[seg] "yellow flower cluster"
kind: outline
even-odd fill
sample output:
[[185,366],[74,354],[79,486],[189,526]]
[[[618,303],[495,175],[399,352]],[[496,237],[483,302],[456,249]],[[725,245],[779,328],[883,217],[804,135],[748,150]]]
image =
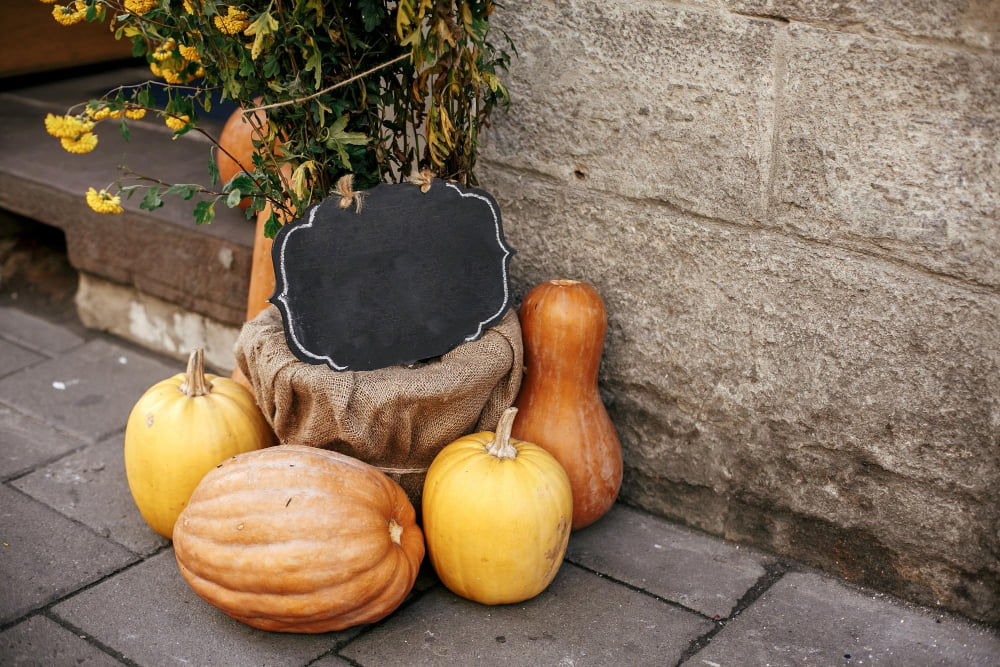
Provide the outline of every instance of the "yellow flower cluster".
[[125,0],[124,5],[125,10],[133,14],[139,15],[147,13],[157,6],[157,0]]
[[[204,76],[205,72],[203,67],[198,63],[199,57],[197,49],[193,47],[184,45],[178,45],[174,39],[170,38],[161,43],[151,54],[150,70],[156,76],[162,78],[169,84],[183,84],[188,83],[197,78]],[[193,63],[199,66],[193,73],[189,71],[189,66]]]
[[201,58],[196,47],[185,45],[179,45],[177,48],[182,58],[190,62],[199,62]]
[[71,138],[82,134],[92,132],[95,123],[80,116],[63,115],[59,116],[50,113],[46,115],[45,122],[46,131],[52,136],[59,138]]
[[249,27],[248,13],[231,6],[228,7],[226,16],[217,15],[212,19],[215,27],[225,34],[234,35],[242,32]]
[[92,131],[95,123],[87,117],[65,115],[59,116],[49,113],[45,119],[46,130],[50,135],[60,139],[62,147],[68,152],[75,154],[83,154],[91,152],[96,146],[99,138]]
[[88,132],[74,137],[64,137],[60,139],[61,145],[67,152],[74,154],[85,154],[90,152],[97,146],[98,138],[95,134]]
[[146,109],[141,107],[129,105],[122,109],[115,109],[106,105],[95,109],[88,109],[87,113],[90,119],[94,121],[99,121],[107,119],[119,119],[123,117],[134,120],[142,119],[146,113]]
[[84,20],[86,16],[86,5],[82,2],[78,1],[70,5],[56,5],[53,7],[52,14],[56,21],[62,25],[67,26],[75,24]]
[[119,214],[123,212],[120,200],[120,196],[110,194],[104,189],[97,191],[91,187],[86,194],[86,201],[90,208],[99,213],[106,214]]
[[190,123],[190,119],[188,115],[184,114],[179,115],[169,115],[165,117],[165,123],[168,128],[176,131],[180,130]]
[[172,57],[177,47],[176,40],[169,38],[156,47],[152,53],[152,58],[161,62]]

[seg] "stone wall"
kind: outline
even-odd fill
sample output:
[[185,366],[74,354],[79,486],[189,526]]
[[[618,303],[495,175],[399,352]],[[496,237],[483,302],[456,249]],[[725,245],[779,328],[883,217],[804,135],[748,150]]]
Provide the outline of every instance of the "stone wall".
[[1000,4],[992,0],[910,0],[819,2],[802,0],[508,0],[493,21],[510,34],[519,52],[507,79],[512,97],[511,112],[497,115],[488,135],[479,177],[502,205],[507,236],[518,251],[511,267],[517,295],[546,278],[579,278],[596,285],[608,304],[609,330],[601,376],[602,390],[625,449],[624,501],[727,538],[762,546],[880,589],[993,623],[1000,622],[1000,34]]

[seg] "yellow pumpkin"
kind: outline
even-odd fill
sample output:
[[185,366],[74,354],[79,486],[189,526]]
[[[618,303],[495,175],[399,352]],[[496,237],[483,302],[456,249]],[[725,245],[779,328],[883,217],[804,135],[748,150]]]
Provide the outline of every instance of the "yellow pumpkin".
[[422,506],[425,538],[430,559],[439,577],[448,589],[460,596],[485,604],[503,604],[519,602],[536,596],[549,585],[563,561],[572,523],[572,492],[567,474],[553,456],[535,444],[510,438],[510,432],[517,410],[511,407],[501,416],[496,433],[482,432],[465,436],[448,445],[437,455],[428,471],[423,491]]
[[153,385],[134,405],[127,422],[124,443],[124,455],[127,480],[135,503],[146,522],[159,534],[170,539],[177,518],[203,476],[221,462],[235,455],[273,444],[273,434],[249,392],[235,381],[204,373],[204,352],[199,348],[190,355],[186,371]]

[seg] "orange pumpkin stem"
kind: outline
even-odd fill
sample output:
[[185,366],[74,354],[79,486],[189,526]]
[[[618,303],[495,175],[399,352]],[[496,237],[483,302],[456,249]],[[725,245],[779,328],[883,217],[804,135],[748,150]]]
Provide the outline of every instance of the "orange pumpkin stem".
[[512,427],[518,410],[514,407],[510,407],[503,413],[499,419],[493,440],[488,444],[486,449],[487,453],[501,459],[513,459],[517,457],[517,450],[510,441]]
[[188,397],[194,397],[206,395],[211,392],[211,387],[205,376],[204,369],[204,352],[202,348],[198,348],[193,351],[189,357],[184,382],[179,389]]

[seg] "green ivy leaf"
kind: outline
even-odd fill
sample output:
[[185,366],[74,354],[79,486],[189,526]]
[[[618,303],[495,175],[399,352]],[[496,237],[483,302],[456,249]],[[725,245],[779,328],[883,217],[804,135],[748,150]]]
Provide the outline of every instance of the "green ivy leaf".
[[349,120],[348,114],[343,114],[329,127],[329,133],[324,143],[326,149],[336,151],[340,164],[346,169],[351,170],[351,165],[349,155],[346,148],[349,145],[364,146],[368,144],[368,137],[363,133],[346,131],[346,127]]
[[147,191],[145,196],[139,208],[142,209],[153,211],[163,206],[164,202],[162,198],[158,187],[150,187]]
[[279,27],[278,23],[268,10],[261,14],[245,29],[244,34],[248,36],[255,36],[253,44],[251,48],[251,59],[255,61],[263,50],[266,44],[273,40],[269,38]]
[[212,185],[214,186],[218,185],[220,177],[217,161],[213,158],[209,159],[207,164],[210,177]]
[[208,224],[212,222],[215,216],[214,207],[216,200],[202,200],[195,205],[194,212],[194,216],[196,224]]
[[281,228],[281,226],[274,212],[272,212],[264,224],[264,236],[267,238],[273,238]]
[[124,195],[127,199],[131,197],[137,190],[144,186],[138,185],[130,185],[128,186],[123,186],[119,188],[119,195]]
[[234,177],[231,182],[230,187],[240,191],[245,194],[253,190],[255,186],[253,179],[249,177],[246,173],[242,172]]
[[174,184],[167,189],[165,194],[178,196],[185,200],[190,200],[196,192],[200,190],[199,186],[191,184]]

